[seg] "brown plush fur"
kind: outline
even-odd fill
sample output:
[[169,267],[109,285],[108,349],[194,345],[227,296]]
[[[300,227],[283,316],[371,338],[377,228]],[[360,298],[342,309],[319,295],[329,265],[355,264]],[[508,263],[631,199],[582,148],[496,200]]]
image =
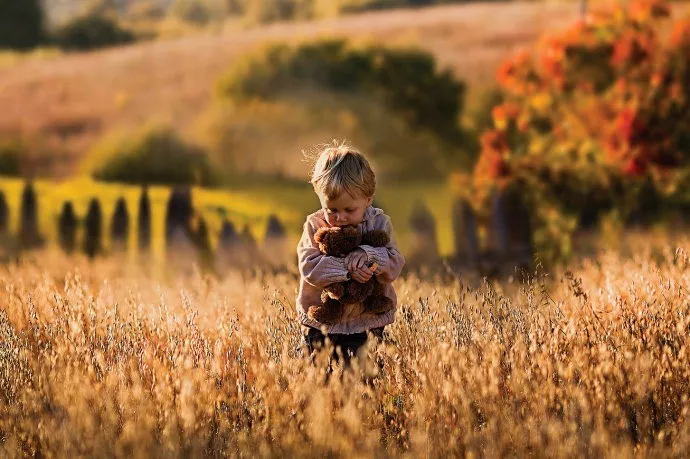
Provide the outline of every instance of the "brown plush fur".
[[[344,305],[362,303],[365,312],[380,314],[390,311],[394,306],[392,300],[384,295],[384,285],[378,282],[375,275],[367,283],[360,283],[353,280],[332,284],[326,287],[322,293],[322,304],[310,306],[308,312],[309,317],[323,324],[333,324],[338,322],[342,317]],[[332,256],[343,257],[361,245],[369,245],[373,247],[385,247],[390,241],[388,234],[384,231],[380,230],[371,231],[362,235],[355,225],[344,227],[326,227],[318,229],[314,237],[322,253]]]

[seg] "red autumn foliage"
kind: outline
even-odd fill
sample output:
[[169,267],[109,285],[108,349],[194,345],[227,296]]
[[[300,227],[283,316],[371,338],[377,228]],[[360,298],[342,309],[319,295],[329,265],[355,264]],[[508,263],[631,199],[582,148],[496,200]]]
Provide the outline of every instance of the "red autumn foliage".
[[[485,134],[482,140],[482,152],[474,176],[482,182],[482,174],[496,175],[498,170],[516,177],[522,174],[521,164],[543,162],[546,169],[557,163],[560,170],[564,167],[555,156],[567,150],[574,164],[581,164],[578,155],[585,154],[594,171],[586,170],[589,177],[616,173],[637,177],[655,168],[688,166],[690,155],[683,152],[681,143],[690,137],[690,67],[687,63],[690,53],[690,19],[675,22],[669,40],[661,32],[671,11],[667,0],[637,0],[625,7],[619,4],[594,12],[587,21],[580,21],[566,31],[543,38],[534,54],[523,51],[503,64],[497,73],[497,80],[505,95],[505,102],[493,110],[495,130]],[[571,173],[579,173],[585,169],[579,168]],[[501,167],[487,167],[498,163]],[[501,160],[495,159],[499,151]]]
[[679,202],[690,195],[690,165],[690,19],[671,20],[668,0],[638,0],[614,4],[595,11],[563,32],[544,37],[532,52],[523,51],[502,65],[496,77],[505,101],[493,110],[494,127],[482,136],[480,156],[473,173],[473,188],[479,197],[488,197],[492,188],[516,184],[522,187],[531,207],[537,214],[537,232],[544,231],[543,242],[553,237],[553,208],[576,213],[591,205],[592,197],[613,206],[625,206],[637,201],[635,193],[644,188],[640,183],[653,183],[657,192]]

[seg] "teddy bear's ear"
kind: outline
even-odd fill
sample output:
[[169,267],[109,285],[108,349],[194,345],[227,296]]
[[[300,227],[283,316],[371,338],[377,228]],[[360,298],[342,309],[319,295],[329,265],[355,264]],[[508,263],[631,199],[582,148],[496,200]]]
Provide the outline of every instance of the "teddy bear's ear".
[[327,233],[328,233],[328,228],[323,227],[325,228],[319,228],[316,232],[314,236],[314,240],[318,243],[322,243],[325,238]]
[[385,231],[381,230],[372,230],[364,235],[363,239],[363,243],[375,247],[385,247],[390,241],[390,237]]

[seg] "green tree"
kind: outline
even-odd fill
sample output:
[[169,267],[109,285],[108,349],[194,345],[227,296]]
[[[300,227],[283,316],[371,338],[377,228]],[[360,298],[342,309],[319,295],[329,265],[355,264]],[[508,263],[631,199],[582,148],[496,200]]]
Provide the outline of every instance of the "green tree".
[[251,23],[269,23],[283,20],[300,19],[307,19],[313,17],[313,7],[312,9],[313,0],[247,0],[244,11],[246,20]]
[[355,47],[340,39],[325,39],[294,46],[279,44],[263,47],[242,60],[236,60],[229,72],[221,78],[217,87],[222,98],[239,99],[256,97],[270,99],[308,89],[319,89],[343,94],[370,93],[381,98],[385,105],[403,117],[413,128],[422,127],[449,141],[460,142],[462,137],[458,121],[464,105],[465,85],[446,70],[439,69],[433,56],[424,51],[413,49],[397,49],[378,46]]
[[177,0],[172,4],[171,11],[172,14],[186,22],[201,25],[203,25],[209,22],[211,18],[211,14],[207,5],[203,2],[199,0]]
[[197,184],[207,186],[215,185],[218,179],[216,166],[212,164],[205,151],[196,145],[187,142],[168,126],[151,123],[134,132],[115,134],[106,136],[92,148],[82,164],[83,169],[97,180],[143,184],[141,183],[174,185],[183,184]]
[[129,31],[119,26],[118,23],[108,17],[95,14],[76,18],[63,26],[55,32],[53,39],[55,43],[64,49],[71,50],[88,50],[117,45],[130,43],[135,41],[135,36]]
[[40,0],[0,0],[0,48],[25,49],[30,49],[40,44],[44,40],[43,19],[43,12]]

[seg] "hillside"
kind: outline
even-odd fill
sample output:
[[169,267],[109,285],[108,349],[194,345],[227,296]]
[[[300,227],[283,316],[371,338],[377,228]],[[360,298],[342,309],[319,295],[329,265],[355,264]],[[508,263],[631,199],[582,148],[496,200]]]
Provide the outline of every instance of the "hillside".
[[90,145],[105,132],[117,127],[137,125],[153,117],[167,119],[180,128],[187,128],[210,100],[216,79],[239,53],[266,40],[289,40],[325,35],[340,35],[386,43],[417,43],[435,54],[442,65],[451,67],[458,75],[476,88],[492,81],[495,70],[503,58],[532,43],[547,29],[561,28],[577,18],[577,7],[571,4],[495,3],[454,5],[422,9],[375,12],[321,21],[285,23],[238,31],[227,31],[169,41],[152,42],[91,53],[25,60],[13,66],[0,69],[0,133],[23,132],[29,135],[39,134],[53,151],[60,152],[56,169],[58,174],[67,173]]

